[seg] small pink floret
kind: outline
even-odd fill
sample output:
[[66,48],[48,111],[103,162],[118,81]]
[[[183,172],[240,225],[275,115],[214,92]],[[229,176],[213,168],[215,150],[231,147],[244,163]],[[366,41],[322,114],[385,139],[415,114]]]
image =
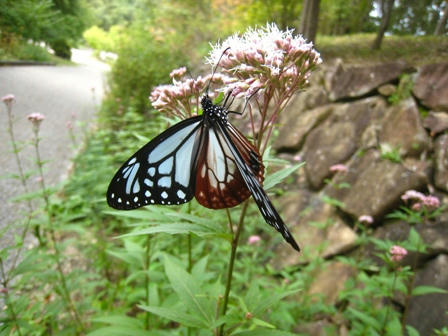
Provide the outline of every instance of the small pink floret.
[[396,245],[395,245],[390,248],[389,252],[391,255],[391,260],[395,262],[398,262],[402,260],[408,253],[408,251],[404,248],[400,246]]
[[257,235],[253,235],[248,238],[248,244],[252,245],[258,243],[261,239],[261,237]]
[[367,215],[363,215],[358,218],[359,222],[370,224],[372,224],[374,220],[373,220],[372,216]]
[[332,165],[329,170],[332,172],[346,172],[348,169],[346,165],[340,164],[334,164],[336,165]]

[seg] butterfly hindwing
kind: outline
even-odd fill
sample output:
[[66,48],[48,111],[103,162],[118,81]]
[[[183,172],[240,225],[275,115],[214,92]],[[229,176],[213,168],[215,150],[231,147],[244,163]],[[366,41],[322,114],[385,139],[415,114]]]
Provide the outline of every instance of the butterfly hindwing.
[[[225,136],[218,127],[211,126],[207,128],[205,137],[200,150],[197,163],[195,189],[195,196],[199,203],[204,206],[209,208],[216,209],[227,208],[235,206],[247,199],[251,194],[236,164],[235,158],[227,142],[224,138]],[[263,179],[263,167],[260,156],[254,147],[241,135],[239,151],[241,155],[248,160],[251,158],[258,164],[253,165],[253,173],[257,175],[261,182]]]
[[300,248],[294,239],[270,200],[266,194],[258,179],[253,172],[253,162],[243,157],[240,153],[239,149],[241,146],[240,133],[230,125],[225,127],[223,125],[219,125],[222,131],[226,135],[224,138],[227,142],[230,149],[235,159],[236,164],[240,173],[244,180],[247,187],[250,191],[262,215],[267,223],[275,228],[292,247],[300,252]]
[[192,199],[194,195],[194,189],[191,172],[193,168],[202,130],[202,116],[197,116],[185,120],[171,127],[152,140],[128,159],[115,175],[110,184],[107,193],[107,201],[111,207],[122,210],[129,210],[151,204],[182,204]]

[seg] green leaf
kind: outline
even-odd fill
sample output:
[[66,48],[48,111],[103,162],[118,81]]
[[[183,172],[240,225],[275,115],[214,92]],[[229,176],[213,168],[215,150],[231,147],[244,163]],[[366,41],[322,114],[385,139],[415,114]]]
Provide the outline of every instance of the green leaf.
[[209,235],[221,235],[221,231],[219,230],[219,226],[215,226],[215,230],[211,231],[209,227],[205,227],[201,225],[196,224],[192,224],[181,222],[176,223],[165,223],[156,225],[140,230],[136,230],[118,237],[119,238],[134,236],[145,235],[158,233],[177,234],[182,234],[193,233],[201,237]]
[[174,289],[181,300],[191,312],[196,313],[199,318],[209,327],[214,323],[214,317],[215,311],[214,302],[211,300],[200,290],[201,286],[201,281],[198,279],[193,277],[176,263],[172,256],[165,254],[164,261],[165,270],[172,288]]
[[296,333],[292,333],[284,331],[268,329],[255,329],[257,330],[244,331],[236,332],[231,334],[231,335],[238,336],[298,336],[298,334]]
[[165,318],[171,321],[175,321],[185,326],[203,329],[207,329],[208,325],[203,321],[195,316],[178,310],[174,308],[168,308],[153,306],[147,306],[139,305],[138,307],[144,310],[152,313],[163,318]]
[[142,329],[138,329],[134,327],[110,326],[107,327],[99,328],[87,334],[86,336],[102,336],[106,335],[111,336],[164,336],[168,335],[167,333],[155,331],[150,331]]
[[93,320],[91,321],[97,322],[126,327],[143,327],[143,325],[142,321],[138,320],[138,319],[122,315],[107,315],[109,316],[104,316],[91,319]]
[[380,325],[380,321],[379,321],[371,316],[366,314],[363,312],[356,310],[353,308],[349,307],[348,310],[355,317],[366,325],[368,325],[378,330],[381,326]]
[[306,163],[301,163],[285,168],[278,171],[266,177],[266,179],[263,185],[265,190],[268,190],[273,187],[277,184],[281,182],[295,171],[305,164]]
[[448,293],[448,291],[443,289],[431,286],[427,286],[423,285],[422,286],[418,286],[413,289],[411,293],[412,296],[416,296],[420,295],[431,294],[437,293],[444,294]]
[[408,334],[408,336],[420,336],[419,332],[413,327],[408,325],[406,325],[406,329]]

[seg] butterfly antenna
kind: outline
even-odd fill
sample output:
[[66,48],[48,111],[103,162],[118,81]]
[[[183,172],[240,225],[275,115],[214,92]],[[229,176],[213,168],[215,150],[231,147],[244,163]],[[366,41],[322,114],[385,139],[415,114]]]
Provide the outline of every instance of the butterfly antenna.
[[209,82],[206,88],[206,95],[208,96],[210,86],[214,75],[218,67],[221,60],[224,55],[230,48],[231,47],[227,47],[222,53],[220,57],[219,58],[217,63],[213,69],[211,77]]
[[257,94],[260,89],[261,88],[257,88],[250,96],[245,99],[245,104],[241,113],[241,114],[245,114],[244,113],[247,107],[249,102],[253,96]]

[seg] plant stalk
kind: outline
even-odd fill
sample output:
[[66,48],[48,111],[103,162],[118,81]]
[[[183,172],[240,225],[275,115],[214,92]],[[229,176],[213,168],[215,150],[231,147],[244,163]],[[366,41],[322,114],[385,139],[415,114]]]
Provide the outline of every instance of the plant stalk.
[[[221,317],[226,314],[228,303],[231,286],[235,258],[238,245],[239,237],[244,225],[244,221],[246,213],[248,206],[248,201],[246,201],[242,207],[240,218],[236,231],[232,238],[231,251],[228,269],[225,292],[223,300],[223,305]],[[224,324],[222,324],[219,329],[218,336],[223,336],[224,328]]]

